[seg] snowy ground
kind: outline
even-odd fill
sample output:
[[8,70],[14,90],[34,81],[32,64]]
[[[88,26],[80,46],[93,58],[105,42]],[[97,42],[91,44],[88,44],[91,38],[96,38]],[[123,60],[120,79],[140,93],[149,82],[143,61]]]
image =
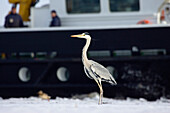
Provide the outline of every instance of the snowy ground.
[[170,100],[165,99],[161,99],[153,102],[149,102],[143,99],[136,100],[136,99],[119,100],[104,98],[103,101],[106,104],[100,105],[98,105],[98,97],[90,98],[86,98],[82,100],[78,99],[60,98],[58,97],[49,101],[45,100],[41,100],[40,98],[35,97],[32,97],[28,98],[16,98],[4,99],[0,98],[0,113],[170,113]]

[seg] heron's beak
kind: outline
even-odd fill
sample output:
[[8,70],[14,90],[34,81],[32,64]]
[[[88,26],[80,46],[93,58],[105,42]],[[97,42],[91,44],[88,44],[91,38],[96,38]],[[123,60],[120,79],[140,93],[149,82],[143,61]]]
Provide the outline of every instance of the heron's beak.
[[82,37],[84,35],[71,35],[71,37]]

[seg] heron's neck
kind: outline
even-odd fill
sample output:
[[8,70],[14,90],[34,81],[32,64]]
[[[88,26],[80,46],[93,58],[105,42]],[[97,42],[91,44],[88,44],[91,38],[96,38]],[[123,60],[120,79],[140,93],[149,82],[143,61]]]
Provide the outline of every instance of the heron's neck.
[[87,61],[88,60],[87,55],[87,51],[90,44],[91,40],[89,37],[87,40],[86,38],[86,43],[83,49],[82,54],[82,59],[83,61]]

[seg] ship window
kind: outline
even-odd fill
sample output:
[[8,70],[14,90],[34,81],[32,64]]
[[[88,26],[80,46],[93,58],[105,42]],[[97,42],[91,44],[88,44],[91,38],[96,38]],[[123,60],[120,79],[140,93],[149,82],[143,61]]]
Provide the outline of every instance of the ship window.
[[110,11],[113,12],[128,12],[135,11],[139,11],[139,0],[110,0]]
[[99,13],[100,11],[100,0],[66,0],[67,13],[72,14],[89,13]]

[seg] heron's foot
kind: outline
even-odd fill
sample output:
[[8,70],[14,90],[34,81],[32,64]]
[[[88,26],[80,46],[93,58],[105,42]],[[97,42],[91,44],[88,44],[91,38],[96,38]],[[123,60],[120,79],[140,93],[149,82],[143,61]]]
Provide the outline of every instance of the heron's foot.
[[102,102],[103,94],[103,90],[101,90],[100,93],[99,104],[98,102],[99,105],[104,104]]
[[99,101],[98,105],[102,105],[102,102]]
[[100,94],[99,103],[97,104],[101,105],[102,103],[101,95]]

